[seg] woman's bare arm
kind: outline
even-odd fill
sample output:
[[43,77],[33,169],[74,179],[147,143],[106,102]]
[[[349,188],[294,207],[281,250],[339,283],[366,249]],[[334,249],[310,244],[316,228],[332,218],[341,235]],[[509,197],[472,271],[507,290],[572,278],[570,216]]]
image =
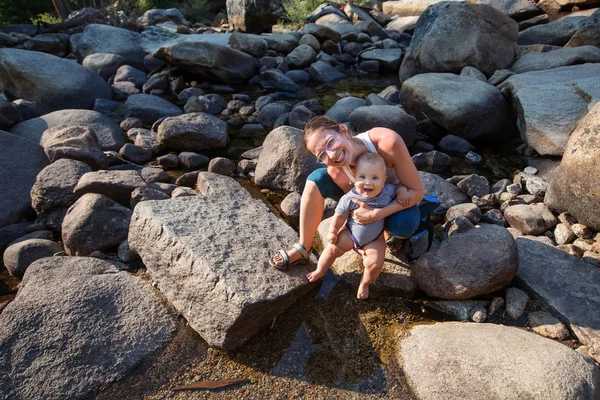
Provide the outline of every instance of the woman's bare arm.
[[401,136],[394,131],[386,128],[374,128],[369,131],[369,135],[376,147],[379,153],[384,159],[387,165],[393,167],[402,186],[406,187],[408,193],[397,199],[402,200],[405,206],[402,208],[408,208],[418,203],[423,199],[424,193],[424,189],[419,175],[406,146]]

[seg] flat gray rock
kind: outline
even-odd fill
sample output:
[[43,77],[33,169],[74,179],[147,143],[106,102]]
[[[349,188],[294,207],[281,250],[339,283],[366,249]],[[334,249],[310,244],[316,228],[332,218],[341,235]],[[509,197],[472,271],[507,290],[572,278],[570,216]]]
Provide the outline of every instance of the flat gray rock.
[[170,200],[141,202],[135,209],[128,238],[130,247],[139,254],[158,287],[190,324],[210,346],[230,350],[239,347],[314,286],[308,283],[304,275],[315,265],[307,264],[296,265],[287,272],[281,272],[270,266],[268,260],[276,249],[285,248],[299,239],[295,231],[268,210],[262,202],[254,199],[234,179],[210,173],[200,173],[198,181],[200,196]]
[[59,126],[85,126],[91,128],[94,132],[102,149],[118,151],[125,143],[125,138],[120,129],[119,125],[111,118],[97,111],[87,110],[70,109],[68,110],[61,110],[46,114],[20,123],[11,128],[10,132],[25,138],[36,143],[40,143],[43,133],[48,129]]
[[82,399],[109,383],[121,378],[145,357],[161,347],[169,339],[176,327],[175,317],[159,299],[150,286],[131,274],[119,271],[115,265],[105,261],[87,257],[50,257],[36,261],[27,270],[16,297],[0,314],[0,367],[3,372],[0,376],[0,399],[9,400]]
[[600,62],[600,48],[593,46],[580,46],[582,47],[561,48],[551,52],[539,53],[529,53],[522,56],[512,65],[511,70],[518,74],[531,71],[546,70],[571,65],[590,63],[596,63]]
[[563,321],[567,322],[581,343],[592,346],[600,344],[600,314],[598,310],[600,306],[600,269],[590,264],[551,246],[525,238],[520,237],[516,239],[519,254],[520,264],[517,278],[524,286],[529,293],[540,299],[552,309]]
[[256,68],[256,63],[254,57],[241,51],[225,46],[209,42],[199,41],[179,41],[181,42],[168,43],[159,48],[154,54],[155,57],[166,61],[175,66],[212,82],[216,81],[227,84],[241,82],[249,79],[253,75]]
[[3,194],[0,198],[0,228],[18,221],[27,211],[31,205],[30,191],[36,179],[37,174],[49,163],[42,147],[18,136],[4,132],[0,132],[0,178],[0,190]]
[[393,71],[397,71],[400,65],[404,51],[399,48],[392,48],[388,49],[375,49],[366,51],[360,54],[360,60],[374,60],[379,62],[382,69]]
[[38,103],[46,113],[61,109],[74,108],[92,109],[96,98],[109,99],[113,96],[110,87],[100,76],[75,62],[44,53],[3,47],[0,51],[0,90],[9,93],[15,98],[19,98]]
[[499,325],[449,322],[430,325],[420,325],[411,329],[409,337],[403,340],[400,345],[399,358],[410,387],[419,400],[440,400],[461,399],[465,400],[494,399],[578,399],[595,400],[600,394],[600,370],[591,360],[564,345],[517,328]]

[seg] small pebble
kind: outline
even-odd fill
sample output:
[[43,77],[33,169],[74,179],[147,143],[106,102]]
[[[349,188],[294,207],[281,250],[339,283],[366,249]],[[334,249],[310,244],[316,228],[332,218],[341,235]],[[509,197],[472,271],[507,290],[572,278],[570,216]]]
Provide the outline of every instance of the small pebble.
[[534,175],[538,173],[538,170],[536,168],[529,166],[524,169],[525,174],[526,173],[529,174]]
[[495,297],[490,304],[488,308],[488,315],[492,316],[491,315],[495,314],[498,310],[504,306],[504,299],[501,297]]

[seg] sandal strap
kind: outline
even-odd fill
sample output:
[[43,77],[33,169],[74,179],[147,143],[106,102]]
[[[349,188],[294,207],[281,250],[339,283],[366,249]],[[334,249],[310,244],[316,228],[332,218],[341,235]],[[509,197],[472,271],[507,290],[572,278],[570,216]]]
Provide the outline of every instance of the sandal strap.
[[309,255],[304,246],[303,247],[300,243],[296,243],[292,245],[303,257],[303,258],[308,259],[309,257]]
[[281,249],[277,251],[278,252],[282,258],[283,262],[283,265],[281,266],[285,266],[289,265],[290,261],[289,257],[286,252],[285,250]]

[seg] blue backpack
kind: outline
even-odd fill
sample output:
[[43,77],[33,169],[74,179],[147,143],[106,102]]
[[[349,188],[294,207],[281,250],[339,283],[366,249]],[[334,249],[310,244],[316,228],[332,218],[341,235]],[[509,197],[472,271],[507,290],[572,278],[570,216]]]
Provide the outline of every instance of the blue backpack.
[[417,230],[413,236],[416,240],[427,234],[428,236],[428,243],[427,252],[431,247],[433,242],[434,234],[434,226],[431,220],[431,213],[438,208],[441,203],[437,195],[432,196],[424,196],[423,200],[417,204],[420,212],[420,222],[419,226]]

